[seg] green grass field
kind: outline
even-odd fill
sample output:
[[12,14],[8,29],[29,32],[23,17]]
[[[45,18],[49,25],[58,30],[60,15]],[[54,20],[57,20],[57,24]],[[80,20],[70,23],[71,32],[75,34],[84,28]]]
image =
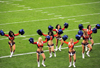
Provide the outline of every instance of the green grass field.
[[[37,46],[29,43],[28,39],[31,37],[33,37],[36,42],[40,36],[36,33],[37,29],[41,29],[43,33],[48,33],[48,26],[51,25],[55,28],[56,25],[59,24],[63,27],[65,22],[69,23],[69,27],[66,29],[65,29],[63,34],[61,35],[68,35],[69,38],[65,41],[69,41],[70,38],[74,38],[74,41],[76,41],[75,36],[77,34],[78,30],[78,26],[79,24],[83,24],[84,28],[86,28],[88,24],[91,24],[92,28],[94,28],[96,24],[100,24],[100,0],[1,0],[0,3],[0,30],[2,30],[7,34],[11,29],[16,35],[20,29],[24,29],[25,30],[25,34],[22,36],[20,35],[15,37],[16,47],[16,49],[14,55],[19,54],[25,53],[36,52],[37,48]],[[37,68],[37,60],[36,53],[31,53],[33,54],[21,55],[14,56],[11,58],[8,57],[4,58],[0,58],[0,68]],[[100,49],[99,51],[100,44],[95,44],[93,47],[93,51],[90,52],[91,57],[87,57],[85,54],[85,59],[82,59],[82,46],[73,48],[76,50],[76,67],[79,68],[100,68]],[[68,49],[69,48],[63,49],[62,49],[61,53],[60,51],[56,51],[57,57],[55,57],[49,58],[49,52],[47,51],[45,52],[46,58],[45,65],[46,63],[46,68],[68,68],[69,64]],[[8,43],[8,38],[4,36],[0,36],[0,57],[2,57],[10,55],[10,49]],[[94,38],[94,43],[100,43],[100,29],[97,30],[99,31],[95,34],[92,34],[93,40]],[[44,44],[44,51],[47,50],[48,50],[47,44]],[[83,40],[80,40],[80,42],[74,46],[77,46],[81,45],[81,41]],[[69,46],[65,44],[61,47],[64,48]],[[42,36],[43,40],[45,40],[45,38],[46,37]],[[42,61],[42,57],[40,57],[41,63]],[[53,39],[55,45],[56,43],[54,38],[54,40]],[[42,66],[41,64],[41,68],[45,68]],[[59,44],[60,46],[60,41]],[[73,68],[72,66],[71,68]],[[90,41],[89,42],[90,44]]]

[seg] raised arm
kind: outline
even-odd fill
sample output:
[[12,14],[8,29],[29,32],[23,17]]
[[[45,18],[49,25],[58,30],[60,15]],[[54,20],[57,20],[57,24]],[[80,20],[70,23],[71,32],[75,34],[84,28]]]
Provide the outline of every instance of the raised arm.
[[47,36],[47,35],[42,33],[43,36]]
[[18,33],[19,34],[14,34],[14,36],[18,36],[20,34]]
[[69,42],[64,41],[64,43],[68,44]]
[[74,41],[74,45],[78,43],[79,41],[78,39],[75,43]]
[[62,28],[63,31],[65,29],[65,25],[64,28]]
[[9,35],[8,34],[4,34],[4,36],[8,37]]
[[55,37],[59,34],[58,33],[53,36]]
[[56,29],[53,29],[53,31],[56,31]]
[[88,29],[82,29],[84,31]]
[[37,44],[37,42],[33,42],[32,44]]
[[42,42],[45,43],[47,42],[47,38],[45,41]]

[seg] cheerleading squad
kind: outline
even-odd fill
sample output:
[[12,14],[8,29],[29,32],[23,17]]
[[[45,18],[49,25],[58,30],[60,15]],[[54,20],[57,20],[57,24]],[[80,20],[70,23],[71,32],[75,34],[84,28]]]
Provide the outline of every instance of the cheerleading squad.
[[[67,35],[64,35],[62,38],[61,35],[63,32],[64,29],[65,31],[65,28],[68,28],[68,23],[65,23],[64,26],[64,28],[61,28],[62,27],[58,24],[56,25],[56,29],[52,29],[54,28],[50,25],[48,28],[49,32],[48,30],[48,34],[44,34],[39,28],[37,31],[37,33],[41,36],[45,36],[45,41],[42,40],[42,37],[39,37],[37,42],[34,42],[34,38],[30,38],[29,41],[30,43],[35,44],[37,45],[37,49],[36,53],[37,55],[37,59],[38,67],[40,67],[40,59],[39,61],[40,55],[43,57],[42,64],[45,68],[46,66],[44,63],[46,58],[44,53],[43,48],[44,43],[48,42],[47,44],[50,56],[48,57],[51,58],[52,56],[52,51],[54,55],[55,58],[56,56],[56,52],[54,51],[56,50],[57,52],[57,50],[61,51],[61,48],[64,43],[68,45],[69,51],[68,50],[69,56],[69,67],[71,67],[72,65],[71,57],[73,56],[73,63],[73,67],[77,67],[75,66],[76,58],[76,51],[74,49],[74,45],[78,43],[82,36],[83,39],[82,44],[82,57],[84,60],[85,56],[85,47],[87,52],[86,54],[89,58],[90,56],[89,54],[92,49],[94,42],[91,35],[93,34],[91,33],[97,33],[97,29],[100,29],[100,24],[97,24],[95,28],[91,29],[91,25],[89,25],[88,24],[87,29],[84,29],[83,25],[81,24],[79,24],[78,28],[79,26],[79,29],[78,34],[75,36],[77,40],[75,43],[73,38],[71,38],[69,42],[65,41],[69,38],[68,37]],[[14,52],[15,52],[15,44],[14,40],[15,36],[18,36],[19,34],[23,35],[25,33],[23,29],[19,30],[18,34],[14,34],[14,33],[13,31],[9,31],[9,32],[10,33],[6,34],[1,30],[0,29],[0,34],[1,36],[5,36],[9,38],[9,42],[8,42],[10,49],[11,54],[10,57],[12,57]],[[56,48],[55,50],[54,49],[54,45],[53,40],[55,36],[56,40]],[[58,46],[58,39],[61,43],[58,49]],[[56,31],[56,34],[53,33],[53,31]],[[91,44],[88,43],[89,39],[91,43]],[[13,47],[13,51],[12,49]]]

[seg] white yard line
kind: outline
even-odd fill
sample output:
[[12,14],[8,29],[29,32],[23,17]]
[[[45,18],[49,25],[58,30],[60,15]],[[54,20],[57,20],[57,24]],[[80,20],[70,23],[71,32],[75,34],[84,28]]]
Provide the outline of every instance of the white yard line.
[[[12,55],[14,56],[18,56],[31,54],[35,54],[37,52],[27,52],[29,53],[24,53]],[[7,58],[11,56],[9,55],[5,56],[1,56],[0,58]],[[82,45],[77,45],[79,46],[73,46],[76,47],[82,47]],[[68,49],[68,47],[62,47],[64,48],[60,48],[63,49]],[[99,45],[100,43],[96,43],[93,45]],[[44,50],[44,52],[48,52],[50,50]]]
[[82,22],[82,20],[76,20],[78,21],[73,21],[76,22]]
[[75,20],[75,18],[71,18],[73,19],[67,19],[70,20]]
[[54,15],[56,13],[48,13],[50,14],[46,14],[49,15]]
[[[95,2],[83,3],[78,4],[66,5],[57,6],[49,7],[37,8],[32,9],[34,10],[41,9],[45,9],[54,8],[58,8],[62,7],[73,6],[85,5],[96,4],[100,3],[100,1],[96,1],[98,2]],[[12,12],[17,12],[19,10],[12,10]],[[9,11],[2,11],[4,12],[0,12],[1,13],[5,13],[6,12],[7,13]],[[6,1],[2,1],[0,2],[4,2]],[[26,10],[26,9],[24,10],[25,12]],[[27,10],[28,10],[29,9],[27,9]]]
[[[25,21],[18,22],[8,23],[0,24],[1,26],[4,25],[14,24],[19,23],[31,22],[42,21],[50,20],[63,19],[68,18],[79,17],[83,16],[84,15],[78,15],[77,16],[73,16],[63,17],[56,18],[44,19],[35,20]],[[83,14],[85,15],[84,16],[88,16],[95,15],[99,15],[100,13],[95,13],[91,14]]]
[[43,13],[49,13],[47,12],[40,12]]
[[83,22],[85,23],[80,23],[83,24],[89,24],[91,22]]

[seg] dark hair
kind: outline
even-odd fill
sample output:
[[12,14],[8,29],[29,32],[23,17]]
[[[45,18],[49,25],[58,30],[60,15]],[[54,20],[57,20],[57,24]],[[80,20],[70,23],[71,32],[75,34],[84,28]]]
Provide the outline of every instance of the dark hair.
[[87,29],[89,29],[90,24],[89,26],[88,24]]
[[[13,30],[12,32],[10,29],[9,34],[9,36],[12,37],[14,36]],[[10,34],[13,33],[13,35]]]
[[[55,28],[58,29],[58,25],[60,24],[57,24]],[[61,30],[61,25],[60,28]]]
[[[54,33],[51,31],[48,32],[48,33],[49,36],[53,36],[54,39]],[[49,34],[50,32],[52,34],[50,35]]]

